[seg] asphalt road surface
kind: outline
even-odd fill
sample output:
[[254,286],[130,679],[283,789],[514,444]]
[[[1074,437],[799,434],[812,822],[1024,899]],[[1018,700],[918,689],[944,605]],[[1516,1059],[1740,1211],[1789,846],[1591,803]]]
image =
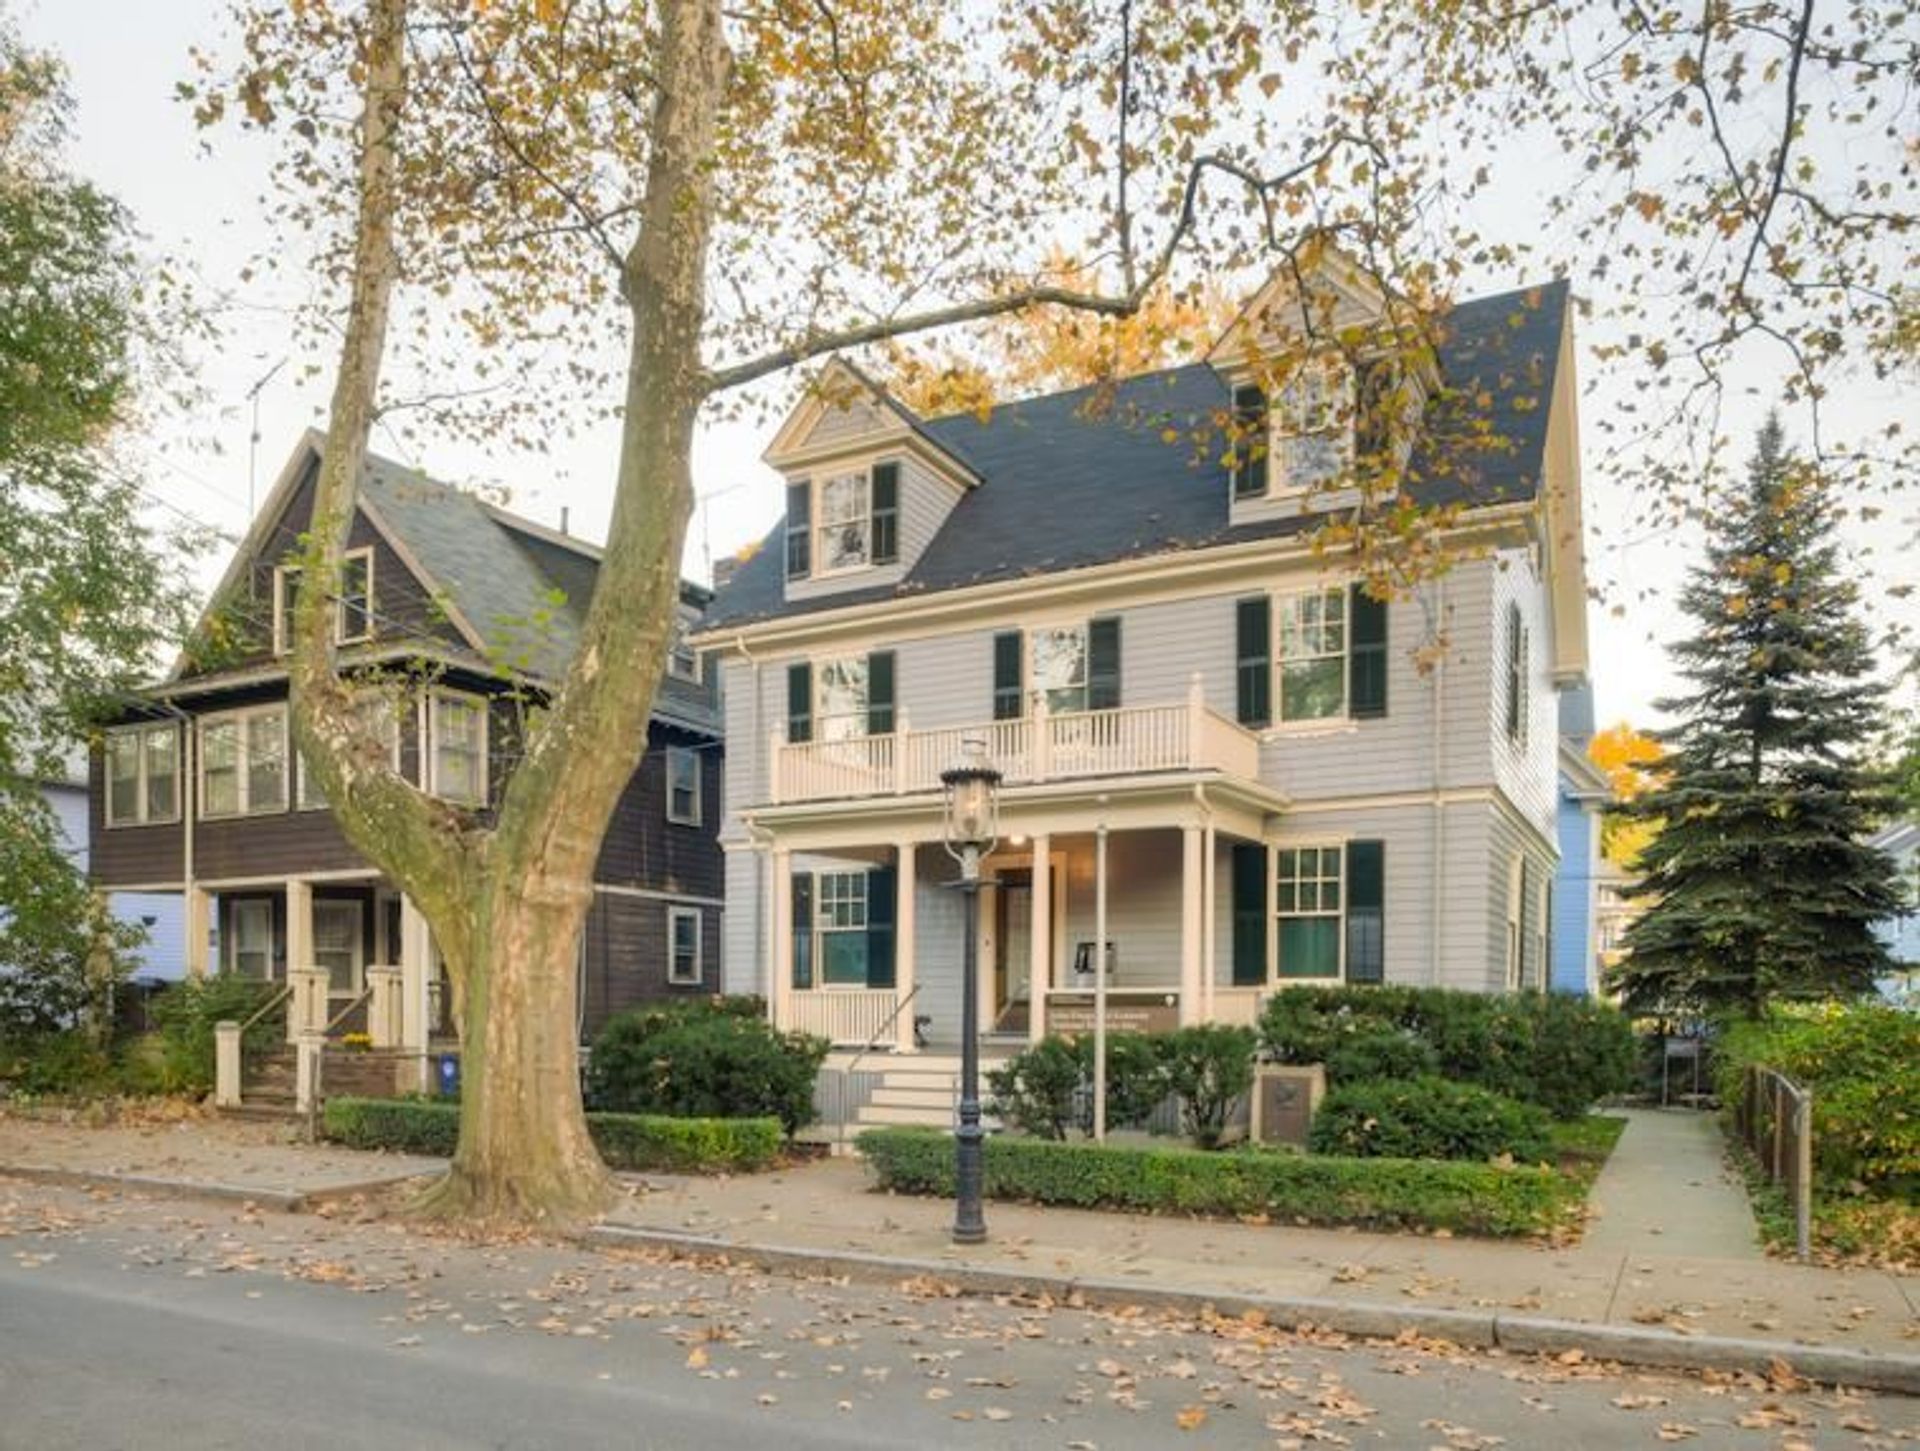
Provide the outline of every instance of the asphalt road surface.
[[159,1448],[744,1447],[1244,1447],[1583,1448],[1589,1447],[1892,1448],[1920,1444],[1920,1403],[1798,1386],[1696,1379],[1465,1352],[1435,1344],[1384,1344],[1296,1336],[1238,1322],[1223,1325],[953,1297],[937,1285],[859,1286],[530,1244],[475,1246],[382,1223],[268,1214],[0,1182],[0,1448]]

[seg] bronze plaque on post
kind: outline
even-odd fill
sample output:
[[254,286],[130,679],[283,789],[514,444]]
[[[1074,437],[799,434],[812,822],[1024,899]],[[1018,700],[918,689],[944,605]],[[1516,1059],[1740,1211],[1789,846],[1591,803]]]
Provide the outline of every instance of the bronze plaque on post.
[[1284,1144],[1305,1147],[1313,1115],[1325,1091],[1324,1069],[1320,1064],[1308,1065],[1262,1065],[1256,1071],[1252,1113],[1252,1136],[1258,1142]]

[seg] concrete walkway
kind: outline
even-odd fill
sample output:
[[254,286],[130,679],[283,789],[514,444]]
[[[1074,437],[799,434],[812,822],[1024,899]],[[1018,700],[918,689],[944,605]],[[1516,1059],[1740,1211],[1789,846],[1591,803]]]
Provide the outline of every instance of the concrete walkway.
[[1591,1191],[1589,1201],[1595,1217],[1581,1243],[1583,1253],[1599,1255],[1647,1255],[1704,1257],[1725,1261],[1764,1260],[1744,1186],[1725,1162],[1722,1134],[1711,1115],[1690,1109],[1640,1109],[1623,1111],[1629,1124]]

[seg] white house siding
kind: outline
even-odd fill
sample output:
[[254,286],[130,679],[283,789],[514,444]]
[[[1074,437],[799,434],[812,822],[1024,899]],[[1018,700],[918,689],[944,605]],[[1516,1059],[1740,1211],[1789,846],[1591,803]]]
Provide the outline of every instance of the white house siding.
[[805,440],[809,448],[829,445],[836,442],[853,441],[880,431],[889,426],[889,414],[883,406],[867,398],[850,398],[824,407]]
[[[1180,980],[1183,841],[1179,829],[1111,832],[1108,838],[1108,934],[1116,964],[1112,986],[1177,986]],[[1076,943],[1096,940],[1095,848],[1091,840],[1077,840],[1065,867],[1064,961],[1058,965],[1062,984],[1069,984]]]
[[[1552,621],[1547,590],[1535,567],[1530,550],[1501,552],[1492,566],[1492,615],[1488,626],[1477,634],[1491,646],[1483,698],[1492,706],[1488,718],[1493,780],[1527,821],[1549,839],[1555,833],[1558,735],[1557,702],[1550,670]],[[1506,658],[1509,603],[1517,604],[1529,637],[1527,727],[1520,740],[1510,739],[1506,724]]]
[[[1503,990],[1507,982],[1507,947],[1506,928],[1514,859],[1523,856],[1528,864],[1526,889],[1522,895],[1520,920],[1524,953],[1536,953],[1535,939],[1541,930],[1541,883],[1552,881],[1558,865],[1558,850],[1511,807],[1498,800],[1486,810],[1490,843],[1483,854],[1487,864],[1486,914],[1487,930],[1487,990]],[[1533,965],[1537,982],[1544,986],[1550,973],[1551,941],[1549,924],[1545,959]]]
[[722,917],[721,990],[728,994],[768,995],[771,986],[766,980],[766,954],[760,949],[768,918],[761,897],[761,881],[764,868],[762,855],[752,850],[735,850],[725,853],[725,897],[727,908]]
[[936,473],[917,457],[908,455],[901,458],[899,540],[901,566],[909,571],[914,567],[961,496],[959,488]]

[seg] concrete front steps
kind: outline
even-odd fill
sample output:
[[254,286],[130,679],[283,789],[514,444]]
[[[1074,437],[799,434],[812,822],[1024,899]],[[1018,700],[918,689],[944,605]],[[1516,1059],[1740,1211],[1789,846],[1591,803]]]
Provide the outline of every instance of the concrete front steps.
[[[391,1049],[352,1051],[330,1042],[322,1052],[320,1096],[393,1097],[410,1087],[418,1056]],[[248,1063],[244,1070],[240,1105],[221,1112],[243,1118],[297,1118],[295,1049],[290,1045],[281,1045]]]
[[[944,1049],[911,1054],[885,1053],[835,1053],[824,1063],[819,1101],[821,1120],[798,1135],[803,1141],[827,1145],[835,1153],[851,1153],[854,1138],[865,1128],[884,1126],[913,1126],[950,1130],[955,1124],[962,1064],[959,1052]],[[986,1074],[1009,1056],[1006,1051],[987,1048],[981,1054],[982,1098],[987,1095]],[[991,1130],[999,1126],[989,1115],[982,1122]]]

